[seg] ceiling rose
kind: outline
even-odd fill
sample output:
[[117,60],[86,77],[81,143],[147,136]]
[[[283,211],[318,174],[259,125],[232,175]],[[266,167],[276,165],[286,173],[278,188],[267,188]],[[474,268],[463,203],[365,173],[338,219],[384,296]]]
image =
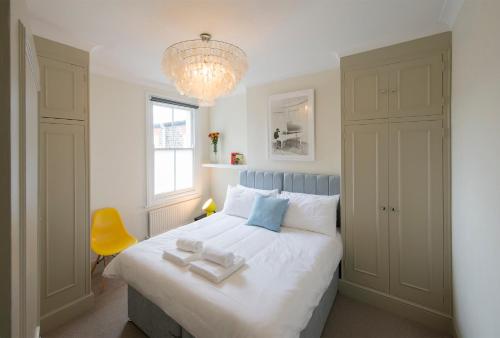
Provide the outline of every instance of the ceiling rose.
[[177,89],[182,94],[199,99],[200,106],[212,106],[216,98],[227,94],[233,90],[245,73],[248,67],[246,55],[243,50],[232,44],[223,41],[211,40],[211,35],[206,33],[200,34],[200,39],[184,41],[176,43],[167,48],[164,53],[162,63],[162,68],[165,75],[173,81]]

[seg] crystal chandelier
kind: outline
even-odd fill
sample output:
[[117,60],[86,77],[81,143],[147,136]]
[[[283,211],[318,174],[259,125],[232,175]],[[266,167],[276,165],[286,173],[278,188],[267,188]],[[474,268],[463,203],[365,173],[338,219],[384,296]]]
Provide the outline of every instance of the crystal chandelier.
[[239,47],[222,41],[211,40],[211,34],[204,33],[200,35],[201,39],[184,41],[176,43],[167,48],[164,53],[162,63],[162,68],[165,75],[173,81],[178,91],[183,95],[198,98],[200,106],[212,106],[215,99],[232,91],[244,75],[248,67],[246,55]]

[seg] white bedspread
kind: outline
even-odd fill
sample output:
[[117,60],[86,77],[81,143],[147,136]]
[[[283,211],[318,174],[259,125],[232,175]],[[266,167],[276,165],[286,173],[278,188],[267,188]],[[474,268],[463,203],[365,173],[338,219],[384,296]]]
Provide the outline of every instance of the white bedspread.
[[[122,252],[108,265],[104,272],[105,277],[121,277],[130,285],[156,304],[166,313],[197,338],[226,338],[298,337],[307,324],[314,310],[328,286],[341,258],[343,250],[340,234],[332,237],[316,233],[283,227],[280,234],[257,227],[245,225],[246,219],[217,213],[211,216],[142,242]],[[194,234],[212,245],[229,250],[246,259],[246,265],[220,284],[214,284],[186,268],[162,259],[163,248],[174,247],[177,237]]]

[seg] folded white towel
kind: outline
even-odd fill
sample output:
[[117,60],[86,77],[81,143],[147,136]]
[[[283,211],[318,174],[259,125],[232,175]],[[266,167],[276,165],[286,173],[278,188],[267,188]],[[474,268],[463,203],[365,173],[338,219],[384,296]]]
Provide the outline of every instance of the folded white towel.
[[227,268],[233,265],[235,256],[232,252],[227,251],[211,246],[204,246],[202,253],[202,258],[218,264],[223,266]]
[[203,242],[194,238],[186,237],[179,237],[181,238],[177,239],[176,244],[177,248],[181,250],[186,251],[197,253],[201,252],[201,251],[203,247]]
[[175,248],[170,248],[172,249],[165,249],[163,252],[163,258],[181,266],[185,266],[187,265],[194,260],[201,258],[201,255],[198,253],[194,253],[180,250]]
[[230,276],[243,266],[246,260],[242,257],[236,256],[234,260],[234,264],[230,267],[226,268],[218,264],[205,260],[199,260],[191,263],[189,269],[194,272],[202,276],[215,283],[219,283]]

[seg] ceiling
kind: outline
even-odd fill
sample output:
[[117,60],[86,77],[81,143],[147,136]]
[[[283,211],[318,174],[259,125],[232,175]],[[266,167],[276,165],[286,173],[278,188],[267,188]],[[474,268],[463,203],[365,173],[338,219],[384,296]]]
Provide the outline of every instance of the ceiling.
[[210,32],[214,39],[226,41],[238,45],[248,54],[249,70],[242,83],[247,86],[337,67],[339,56],[345,55],[449,30],[455,19],[463,0],[104,0],[28,0],[32,30],[35,34],[80,48],[91,51],[91,72],[144,83],[163,85],[168,83],[160,69],[160,63],[164,49],[173,43],[183,40],[197,38],[201,32]]

